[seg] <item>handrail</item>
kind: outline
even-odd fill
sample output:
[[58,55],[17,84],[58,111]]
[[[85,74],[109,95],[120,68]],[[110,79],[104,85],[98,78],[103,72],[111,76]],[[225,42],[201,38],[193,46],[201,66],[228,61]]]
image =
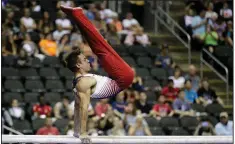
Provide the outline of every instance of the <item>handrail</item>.
[[24,135],[24,134],[17,131],[5,125],[3,125],[3,128],[15,134],[20,135]]
[[[203,49],[200,56],[200,76],[203,77],[203,63],[208,66],[211,70],[217,74],[217,76],[219,76],[226,84],[226,100],[228,105],[229,101],[229,72],[227,67],[222,63],[214,56],[208,51],[205,49]],[[212,59],[218,64],[225,70],[226,76],[221,75],[216,69],[203,58],[203,54],[206,53],[208,57],[210,57]]]
[[[157,19],[160,23],[164,25],[176,38],[187,48],[188,48],[188,63],[191,64],[191,38],[189,34],[178,24],[175,20],[158,5],[154,7],[156,7],[156,9],[154,13],[155,17],[155,21]],[[186,42],[179,36],[175,30],[175,28],[178,28],[183,34],[187,36],[187,42]],[[166,18],[166,21],[163,20]],[[157,21],[154,22],[157,23]],[[157,24],[154,25],[157,26]],[[153,3],[156,4],[158,3]]]

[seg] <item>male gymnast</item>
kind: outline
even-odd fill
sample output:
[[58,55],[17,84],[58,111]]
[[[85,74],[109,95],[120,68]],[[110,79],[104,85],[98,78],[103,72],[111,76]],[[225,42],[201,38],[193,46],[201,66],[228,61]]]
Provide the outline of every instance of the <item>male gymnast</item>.
[[101,65],[111,78],[103,76],[88,73],[91,68],[89,62],[83,54],[78,50],[72,52],[68,55],[66,59],[67,67],[74,73],[75,77],[73,83],[73,90],[75,94],[75,103],[74,122],[75,120],[74,136],[83,139],[87,139],[87,133],[86,133],[88,113],[88,108],[90,101],[90,97],[98,99],[108,98],[116,95],[123,90],[129,87],[132,83],[134,77],[134,73],[131,68],[114,50],[105,40],[83,13],[83,9],[79,7],[75,8],[61,6],[61,10],[69,16],[75,22],[77,26],[80,30],[82,35],[84,36],[92,50],[97,56],[99,60]]

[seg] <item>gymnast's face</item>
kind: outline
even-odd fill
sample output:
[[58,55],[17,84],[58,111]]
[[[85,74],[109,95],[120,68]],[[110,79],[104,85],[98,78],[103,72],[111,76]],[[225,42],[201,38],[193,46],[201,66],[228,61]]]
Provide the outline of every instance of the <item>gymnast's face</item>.
[[79,62],[78,60],[77,67],[81,70],[87,72],[88,72],[92,69],[91,68],[90,64],[87,58],[82,54],[78,55]]

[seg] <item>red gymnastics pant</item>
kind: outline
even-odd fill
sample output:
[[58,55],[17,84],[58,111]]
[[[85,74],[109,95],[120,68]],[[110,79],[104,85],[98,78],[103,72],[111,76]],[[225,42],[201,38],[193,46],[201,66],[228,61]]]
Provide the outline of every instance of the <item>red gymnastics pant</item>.
[[115,80],[121,89],[125,89],[129,87],[132,83],[134,77],[134,73],[130,66],[118,55],[115,51],[106,41],[96,29],[93,25],[83,13],[83,10],[80,8],[73,8],[65,7],[61,6],[62,11],[64,12],[75,21],[81,32],[83,36],[84,36],[92,50],[97,56],[101,64],[104,69],[113,80]]

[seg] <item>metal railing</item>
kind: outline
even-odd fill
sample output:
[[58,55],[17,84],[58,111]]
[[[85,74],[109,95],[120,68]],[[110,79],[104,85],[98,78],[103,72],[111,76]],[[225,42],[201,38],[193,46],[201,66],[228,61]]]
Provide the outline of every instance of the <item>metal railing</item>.
[[[166,2],[160,1],[156,1],[152,3],[151,3],[154,10],[153,12],[155,17],[155,26],[154,24],[155,33],[159,32],[158,31],[158,22],[159,22],[163,25],[179,40],[188,50],[188,63],[191,64],[191,38],[189,34],[166,12],[168,9],[169,11],[169,4]],[[187,37],[187,41],[186,41],[182,38],[180,36],[178,33],[179,33],[179,31]],[[165,12],[162,7],[164,6],[166,10]]]
[[[204,64],[209,67],[212,71],[216,73],[218,77],[219,76],[226,84],[226,100],[228,105],[229,101],[229,72],[227,67],[222,63],[214,56],[208,51],[205,49],[203,49],[200,56],[200,76],[203,77],[203,64]],[[224,76],[217,71],[212,65],[205,60],[203,56],[204,56],[205,53],[209,59],[210,58],[219,65],[225,70],[225,74],[227,75]]]
[[20,132],[13,129],[5,125],[3,125],[3,129],[5,129],[14,134],[19,135],[23,135],[25,134],[21,133]]

